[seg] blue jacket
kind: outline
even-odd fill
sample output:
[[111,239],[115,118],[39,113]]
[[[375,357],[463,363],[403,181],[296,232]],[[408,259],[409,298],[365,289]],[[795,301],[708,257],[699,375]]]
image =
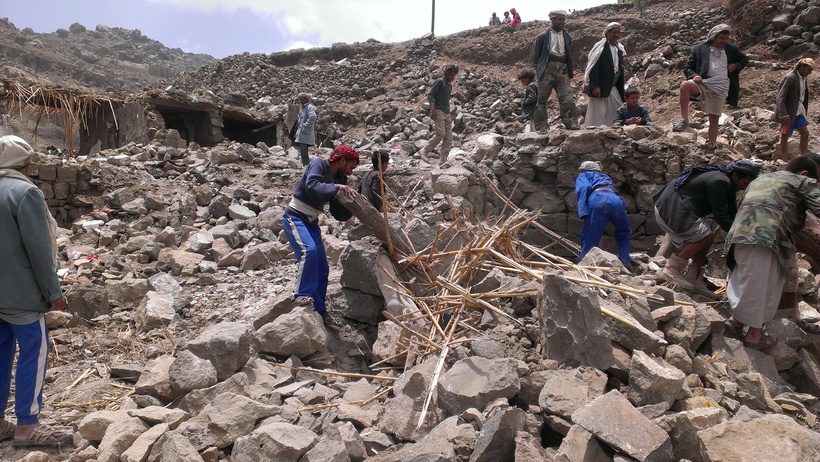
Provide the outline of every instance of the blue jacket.
[[301,109],[299,114],[296,137],[294,141],[300,143],[311,145],[316,145],[315,132],[315,123],[317,116],[316,107],[310,103],[306,103]]
[[50,307],[50,302],[60,298],[62,294],[52,255],[51,235],[46,215],[47,211],[45,199],[41,190],[35,186],[19,179],[0,177],[0,262],[0,307],[39,312],[47,312]]
[[333,178],[330,174],[330,164],[327,159],[318,158],[314,158],[310,163],[295,189],[293,196],[317,210],[322,210],[325,204],[329,202],[337,193],[336,184],[346,184],[346,177],[339,177]]
[[595,188],[602,186],[609,186],[614,190],[614,186],[610,177],[602,173],[594,171],[584,171],[576,177],[575,190],[577,198],[577,205],[579,217],[583,218],[590,214],[588,204],[588,200]]

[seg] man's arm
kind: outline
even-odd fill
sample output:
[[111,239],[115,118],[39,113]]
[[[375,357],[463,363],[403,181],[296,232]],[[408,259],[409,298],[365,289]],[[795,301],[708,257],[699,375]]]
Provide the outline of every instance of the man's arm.
[[[727,182],[721,181],[714,181],[709,184],[706,189],[707,195],[712,211],[713,218],[724,231],[728,232],[734,220],[734,213],[730,213],[730,201],[735,202],[735,192],[732,188],[731,183],[731,179]],[[736,211],[736,207],[731,208]]]
[[441,90],[444,84],[443,79],[437,79],[434,83],[430,90],[428,94],[428,101],[430,105],[430,117],[435,121],[437,117],[437,113],[435,105],[435,101],[436,97]]
[[688,81],[692,79],[699,74],[697,73],[698,65],[698,50],[700,49],[700,45],[694,47],[691,51],[684,68],[684,73]]
[[563,34],[565,41],[565,54],[568,73],[568,78],[572,79],[574,75],[573,65],[571,55],[572,39],[568,32],[567,33],[564,29]]
[[307,104],[307,117],[303,123],[300,131],[303,133],[308,134],[312,132],[317,117],[316,108],[311,104]]
[[739,72],[743,70],[748,64],[749,59],[747,55],[742,52],[737,46],[729,44],[731,45],[727,45],[732,51],[735,56],[735,62],[733,63],[735,67],[734,72]]
[[531,82],[525,89],[525,96],[522,102],[522,107],[526,107],[537,103],[537,87],[533,88],[534,87]]
[[539,34],[536,39],[533,49],[533,66],[537,69],[539,63],[541,59],[542,49],[543,49],[545,40],[548,40],[548,32],[543,34]]
[[305,173],[305,193],[315,201],[323,204],[327,202],[336,195],[337,189],[334,183],[327,183],[325,179],[324,166],[324,162],[312,161],[308,166]]
[[786,107],[786,103],[789,94],[792,89],[795,80],[792,75],[795,75],[791,72],[782,78],[779,85],[776,98],[776,113],[780,115],[780,120],[782,121],[790,119],[788,111]]
[[33,187],[26,192],[21,201],[18,209],[17,220],[22,242],[28,256],[31,266],[31,270],[34,275],[43,296],[48,302],[54,302],[61,298],[62,294],[53,257],[52,240],[46,213],[48,213],[44,196],[39,188]]
[[577,200],[577,204],[578,214],[580,218],[583,218],[589,214],[587,203],[591,186],[586,174],[582,173],[576,178],[575,189]]
[[641,116],[642,121],[641,122],[642,125],[651,125],[652,123],[651,117],[649,111],[644,107],[642,107],[643,110]]

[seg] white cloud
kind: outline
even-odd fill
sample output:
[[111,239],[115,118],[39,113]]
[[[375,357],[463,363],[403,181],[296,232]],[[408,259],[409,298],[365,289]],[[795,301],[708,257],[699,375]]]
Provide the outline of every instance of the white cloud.
[[[302,41],[309,41],[314,45],[324,46],[337,42],[347,42],[364,41],[371,38],[384,42],[405,41],[422,35],[430,31],[432,1],[384,0],[358,0],[354,2],[343,0],[302,0],[298,1],[244,0],[149,0],[156,3],[170,4],[192,10],[210,12],[232,12],[242,9],[248,9],[268,19],[272,27],[280,29],[287,37]],[[493,10],[501,17],[504,9],[499,9],[498,0],[437,0],[436,4],[435,31],[437,35],[445,35],[468,29],[485,26]],[[551,9],[565,8],[566,3],[555,0],[518,0],[511,2],[525,21],[538,19],[546,20]],[[614,3],[614,0],[577,0],[573,6],[580,9],[607,3]]]

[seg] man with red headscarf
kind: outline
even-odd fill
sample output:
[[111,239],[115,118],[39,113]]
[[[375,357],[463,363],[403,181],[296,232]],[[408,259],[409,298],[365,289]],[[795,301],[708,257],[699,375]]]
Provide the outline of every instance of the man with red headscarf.
[[320,314],[325,324],[334,324],[335,322],[326,311],[326,293],[328,281],[329,267],[318,221],[324,205],[332,201],[339,192],[353,198],[358,193],[347,184],[347,178],[359,163],[359,154],[349,146],[341,145],[332,151],[329,159],[313,158],[297,185],[292,198],[284,213],[284,231],[297,259],[298,269],[293,296],[294,306],[302,306],[313,305],[313,310]]

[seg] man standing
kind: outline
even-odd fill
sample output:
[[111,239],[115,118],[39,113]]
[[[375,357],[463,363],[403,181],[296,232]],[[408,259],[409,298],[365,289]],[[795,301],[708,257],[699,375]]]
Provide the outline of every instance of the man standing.
[[585,127],[590,128],[605,125],[609,126],[617,116],[617,112],[623,103],[624,97],[624,87],[623,60],[626,53],[623,46],[618,41],[622,28],[620,24],[615,21],[606,26],[603,38],[595,44],[590,52],[584,79],[588,89],[586,94],[590,97],[585,118]]
[[748,57],[736,46],[728,43],[731,31],[730,25],[720,24],[709,30],[706,41],[693,47],[684,70],[687,79],[680,86],[680,100],[681,118],[673,124],[673,131],[680,132],[688,126],[689,117],[688,112],[690,97],[703,101],[703,109],[709,116],[708,141],[712,147],[717,139],[720,115],[722,114],[724,103],[728,102],[732,106],[737,106],[739,98],[739,73],[748,64]]
[[316,107],[310,103],[311,97],[308,93],[300,93],[298,97],[301,108],[297,122],[298,126],[296,135],[295,142],[299,147],[302,165],[307,166],[310,162],[308,151],[309,146],[315,146],[315,123],[317,116]]
[[535,73],[528,69],[523,71],[519,74],[518,79],[525,88],[525,94],[521,104],[522,104],[522,113],[519,119],[522,122],[526,122],[531,120],[537,103],[538,93],[538,85],[535,81]]
[[629,253],[632,232],[626,210],[626,204],[617,194],[610,176],[603,174],[600,162],[586,161],[581,164],[579,169],[581,173],[576,177],[575,188],[579,218],[584,220],[581,236],[581,260],[594,247],[598,246],[605,230],[607,223],[612,222],[615,227],[615,237],[618,249],[618,258],[628,269],[631,265]]
[[808,110],[809,93],[806,79],[816,65],[812,58],[803,58],[797,64],[793,70],[785,75],[780,82],[776,99],[776,107],[774,116],[780,123],[780,159],[788,162],[788,139],[796,129],[800,135],[800,155],[808,153],[808,145],[809,133],[807,127],[809,123],[806,117]]
[[[726,240],[727,254],[727,264],[731,271],[728,280],[727,295],[733,314],[724,325],[724,334],[744,341],[744,346],[757,349],[765,349],[775,343],[762,332],[763,326],[774,318],[788,272],[796,268],[794,235],[804,226],[807,210],[820,216],[820,192],[816,181],[818,174],[816,163],[808,157],[800,156],[788,162],[784,171],[762,175],[748,188]],[[743,327],[748,326],[748,331],[743,335]]]
[[[0,440],[12,439],[12,446],[19,447],[54,445],[70,439],[73,435],[69,429],[42,425],[39,421],[49,345],[44,313],[50,310],[65,310],[67,306],[56,272],[56,224],[47,207],[43,193],[22,172],[30,162],[33,152],[29,144],[17,136],[9,135],[0,137],[0,253],[4,263],[0,266],[0,405]],[[6,420],[4,413],[9,399],[15,348],[20,345],[16,371],[15,410],[17,425]]]
[[[760,167],[744,159],[730,163],[699,166],[686,171],[654,196],[655,217],[658,224],[670,237],[675,246],[681,249],[678,255],[671,255],[660,275],[664,279],[683,288],[716,299],[716,295],[707,288],[702,278],[707,255],[715,237],[715,233],[705,219],[707,215],[712,214],[715,221],[725,231],[729,231],[737,211],[736,198],[737,191],[743,190],[759,175]],[[684,275],[690,258],[692,262],[685,277]]]
[[554,88],[558,99],[562,122],[567,129],[578,129],[570,80],[573,76],[573,70],[571,56],[571,37],[564,29],[567,13],[563,10],[556,10],[549,13],[551,24],[548,30],[538,35],[535,42],[533,53],[533,59],[539,86],[537,103],[533,116],[533,122],[539,133],[547,133],[549,128],[548,123],[546,106],[550,95]]
[[452,89],[452,83],[459,69],[457,65],[453,64],[449,64],[444,69],[444,76],[435,81],[428,95],[428,101],[430,105],[430,116],[434,123],[434,130],[435,134],[421,151],[422,158],[426,159],[439,143],[443,141],[439,159],[441,164],[445,162],[452,146],[453,139],[452,130],[452,120],[450,112],[450,100]]
[[313,310],[320,314],[326,325],[335,323],[326,310],[326,294],[329,271],[329,267],[318,221],[324,206],[340,192],[352,198],[358,193],[346,184],[347,178],[359,163],[359,154],[352,148],[344,145],[334,148],[328,160],[317,158],[312,160],[296,187],[291,200],[284,213],[284,231],[297,259],[298,269],[293,295],[294,305],[299,306],[313,305]]

